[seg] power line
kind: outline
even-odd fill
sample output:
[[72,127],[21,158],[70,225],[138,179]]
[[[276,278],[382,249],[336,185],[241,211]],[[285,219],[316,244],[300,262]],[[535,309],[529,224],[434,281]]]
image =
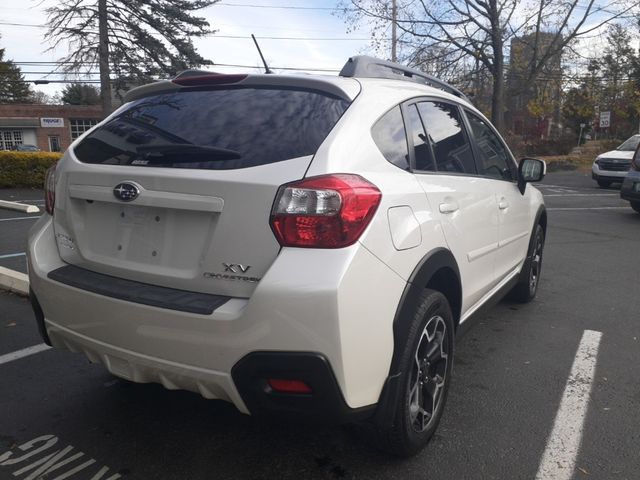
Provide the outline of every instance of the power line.
[[[285,40],[289,41],[292,40],[315,41],[367,41],[371,38],[345,37],[290,37],[268,36],[258,36],[259,39],[264,40]],[[251,36],[241,35],[232,35],[216,34],[215,33],[207,35],[207,38],[243,39],[251,39]],[[47,25],[13,23],[5,22],[0,22],[0,25],[4,25],[26,27],[47,28]],[[390,40],[383,38],[379,38],[379,40]]]
[[[13,61],[12,64],[19,66],[41,66],[45,67],[49,66],[72,65],[95,65],[95,63],[87,62],[41,62],[37,61],[31,62],[27,61],[21,62],[17,61]],[[300,71],[332,72],[336,72],[340,71],[340,68],[321,68],[311,67],[273,66],[273,68],[277,70]],[[216,63],[211,65],[207,65],[207,67],[231,67],[240,68],[265,69],[261,66],[237,64],[221,63]],[[61,75],[68,74],[72,75],[76,73],[83,74],[85,73],[83,72],[74,71],[74,73],[55,71],[48,72],[37,72],[37,74],[43,74],[44,75],[52,74]],[[22,72],[23,74],[30,73],[36,74],[35,72]],[[90,72],[90,74],[96,74],[96,72]],[[5,63],[9,63],[7,62],[0,62],[0,64]]]
[[38,24],[28,24],[20,23],[4,22],[0,22],[0,25],[9,26],[29,27],[46,28],[48,27],[46,25]]
[[347,9],[336,7],[311,7],[307,6],[281,5],[268,5],[246,4],[230,3],[224,2],[220,2],[215,5],[234,7],[258,8],[273,9],[301,10],[308,10],[331,11],[343,11],[345,10],[350,11],[355,9],[345,8]]
[[[287,37],[265,36],[255,36],[261,40],[295,40],[318,41],[367,41],[371,38],[360,38],[338,37]],[[223,35],[214,34],[206,36],[209,38],[216,38],[239,39],[251,39],[251,36],[233,35]],[[380,40],[390,40],[385,38],[380,38]]]

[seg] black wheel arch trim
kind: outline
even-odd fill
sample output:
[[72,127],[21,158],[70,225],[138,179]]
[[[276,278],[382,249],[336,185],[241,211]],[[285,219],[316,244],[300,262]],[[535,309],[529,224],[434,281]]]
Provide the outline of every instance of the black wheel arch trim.
[[[422,258],[410,276],[402,296],[394,321],[394,331],[397,324],[402,321],[402,314],[402,310],[407,308],[406,302],[413,299],[413,304],[408,306],[413,308],[416,304],[417,300],[423,289],[427,287],[436,274],[443,269],[449,269],[454,274],[457,284],[454,286],[461,292],[460,270],[457,263],[453,255],[450,250],[440,247],[431,251]],[[451,305],[452,311],[456,325],[459,320],[461,312],[460,311],[461,305]],[[433,289],[442,291],[434,286]],[[442,292],[446,296],[446,292]]]
[[531,253],[533,248],[534,236],[537,225],[541,225],[544,235],[546,241],[547,222],[547,218],[546,209],[543,204],[539,208],[536,214],[534,223],[532,225],[530,238],[527,249],[527,252],[524,263],[519,276],[519,282],[528,281],[528,272],[532,257]]
[[[399,303],[393,323],[394,345],[394,351],[389,372],[381,393],[374,417],[376,423],[388,422],[394,416],[386,414],[398,401],[394,392],[399,392],[395,386],[400,380],[402,373],[399,369],[400,360],[402,349],[410,327],[410,321],[415,311],[421,294],[438,272],[448,269],[454,274],[457,284],[454,286],[461,295],[462,290],[458,265],[452,253],[447,248],[436,248],[423,257],[410,276]],[[460,318],[461,298],[457,305],[451,305],[454,321],[457,327]],[[439,290],[436,286],[432,286],[435,290]]]

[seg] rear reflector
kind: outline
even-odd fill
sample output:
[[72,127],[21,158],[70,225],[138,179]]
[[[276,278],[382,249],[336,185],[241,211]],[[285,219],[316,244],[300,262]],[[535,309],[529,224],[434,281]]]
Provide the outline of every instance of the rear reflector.
[[339,248],[348,246],[356,242],[369,224],[381,200],[381,193],[376,186],[359,176],[351,174],[334,174],[314,177],[281,186],[276,197],[271,216],[271,227],[279,243],[283,246],[315,248]]
[[268,384],[275,392],[282,393],[305,394],[311,394],[312,390],[310,386],[304,382],[300,380],[280,379],[270,379],[266,379]]
[[204,86],[208,85],[231,84],[239,82],[243,80],[247,77],[247,74],[224,74],[212,73],[210,74],[189,76],[172,80],[173,83],[183,86]]

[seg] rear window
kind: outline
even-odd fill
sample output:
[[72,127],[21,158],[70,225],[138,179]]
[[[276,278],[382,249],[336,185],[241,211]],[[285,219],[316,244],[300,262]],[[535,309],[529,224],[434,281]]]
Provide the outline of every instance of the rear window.
[[224,88],[226,89],[181,91],[147,97],[131,102],[114,118],[94,130],[75,147],[74,152],[81,163],[207,169],[236,169],[256,166],[314,154],[322,142],[349,105],[348,101],[322,92],[307,90],[260,88]]

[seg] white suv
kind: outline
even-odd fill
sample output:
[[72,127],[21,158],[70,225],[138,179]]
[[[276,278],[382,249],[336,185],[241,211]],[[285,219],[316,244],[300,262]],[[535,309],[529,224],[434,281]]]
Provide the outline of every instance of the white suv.
[[518,166],[503,140],[482,114],[457,90],[420,72],[370,57],[353,57],[338,76],[222,75],[194,71],[131,91],[124,106],[77,140],[46,179],[47,212],[30,232],[28,253],[32,303],[45,342],[82,353],[117,376],[136,382],[159,382],[169,389],[184,389],[231,402],[244,413],[321,415],[342,421],[366,421],[384,449],[399,455],[413,454],[428,442],[442,414],[451,374],[456,329],[482,306],[510,291],[520,301],[532,300],[538,287],[547,219],[541,193],[526,182],[542,180],[546,167],[540,160],[524,159]]
[[629,138],[614,150],[603,153],[597,156],[592,166],[592,177],[598,184],[602,188],[608,188],[613,182],[623,182],[631,167],[631,163],[634,153],[640,142],[640,134],[636,134]]

